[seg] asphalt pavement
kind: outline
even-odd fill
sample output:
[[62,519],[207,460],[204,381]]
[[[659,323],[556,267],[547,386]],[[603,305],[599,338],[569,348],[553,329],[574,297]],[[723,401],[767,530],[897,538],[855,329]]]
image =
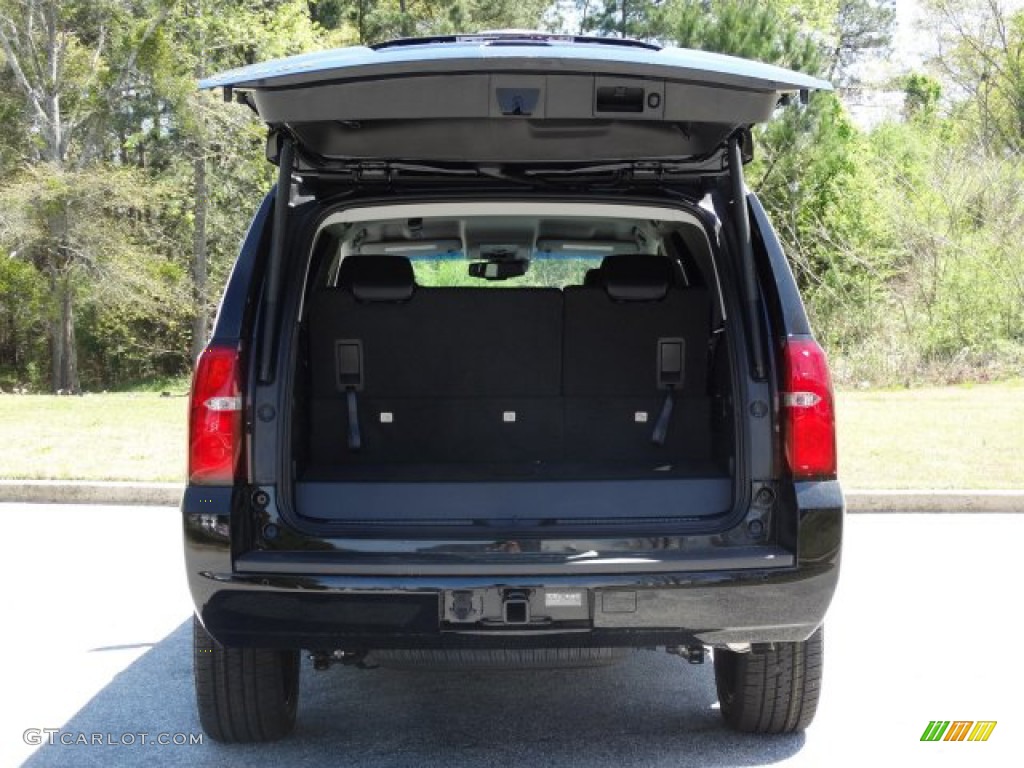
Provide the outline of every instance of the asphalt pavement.
[[[6,660],[0,705],[0,765],[53,766],[325,766],[697,766],[921,764],[928,765],[1019,766],[1024,726],[1024,669],[1015,658],[1022,627],[1019,590],[1024,514],[862,514],[849,517],[841,586],[826,623],[826,678],[817,720],[803,735],[767,738],[731,734],[719,721],[712,665],[694,666],[663,653],[639,652],[618,666],[596,670],[463,672],[333,669],[318,674],[304,665],[298,727],[290,740],[268,746],[187,744],[201,735],[192,700],[189,604],[181,562],[178,514],[174,508],[1,504],[0,517],[9,535],[0,562],[7,618],[0,646]],[[988,742],[920,742],[930,720],[997,720]]]

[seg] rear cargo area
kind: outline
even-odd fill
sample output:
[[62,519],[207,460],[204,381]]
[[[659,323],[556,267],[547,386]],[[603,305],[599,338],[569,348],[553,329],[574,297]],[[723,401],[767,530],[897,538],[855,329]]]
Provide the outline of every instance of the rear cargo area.
[[296,509],[303,516],[327,520],[531,520],[702,517],[728,512],[732,502],[733,419],[729,359],[718,290],[693,258],[689,264],[660,245],[650,253],[617,253],[597,260],[572,283],[558,287],[452,286],[422,285],[409,257],[376,253],[364,245],[359,253],[341,250],[335,264],[322,268],[307,290],[296,379],[293,437]]

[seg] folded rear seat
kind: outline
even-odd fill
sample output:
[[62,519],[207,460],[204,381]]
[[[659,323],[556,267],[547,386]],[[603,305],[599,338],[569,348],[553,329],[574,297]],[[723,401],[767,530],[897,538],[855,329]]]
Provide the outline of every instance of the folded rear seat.
[[[348,256],[341,265],[337,287],[319,290],[310,296],[310,369],[313,394],[310,455],[313,465],[420,463],[538,462],[556,459],[562,456],[561,380],[562,296],[558,289],[425,288],[414,285],[412,266],[405,257]],[[357,419],[349,416],[352,401]],[[358,440],[352,439],[357,424]]]
[[563,389],[565,397],[566,454],[583,461],[623,462],[656,467],[683,460],[706,459],[711,457],[710,400],[706,394],[708,340],[710,336],[710,298],[706,287],[682,287],[674,262],[662,255],[613,255],[603,260],[599,274],[590,278],[587,285],[564,289]]

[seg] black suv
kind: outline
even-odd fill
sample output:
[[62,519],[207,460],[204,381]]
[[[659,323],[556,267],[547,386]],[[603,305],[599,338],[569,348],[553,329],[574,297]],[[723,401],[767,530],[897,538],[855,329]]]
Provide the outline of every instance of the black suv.
[[254,109],[268,125],[268,159],[280,169],[277,185],[256,213],[225,292],[211,342],[198,361],[191,401],[189,480],[183,503],[187,571],[195,607],[195,680],[202,727],[218,741],[254,741],[281,738],[294,727],[301,651],[320,669],[339,664],[563,665],[607,663],[634,649],[660,647],[696,663],[712,648],[722,715],[729,726],[747,732],[789,732],[807,727],[816,709],[822,670],[822,622],[837,583],[844,504],[836,473],[833,402],[825,356],[814,340],[790,270],[761,204],[744,186],[743,167],[752,158],[751,125],[769,119],[780,103],[830,86],[806,75],[740,59],[619,40],[497,33],[412,40],[312,54],[227,72],[202,83]]

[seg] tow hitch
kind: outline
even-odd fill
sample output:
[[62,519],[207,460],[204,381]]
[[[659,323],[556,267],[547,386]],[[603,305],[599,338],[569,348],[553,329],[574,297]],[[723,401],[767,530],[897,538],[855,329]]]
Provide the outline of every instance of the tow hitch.
[[591,598],[585,589],[577,588],[489,587],[446,591],[442,596],[442,630],[457,631],[517,630],[523,628],[558,627],[575,630],[589,628],[591,623]]
[[308,655],[315,671],[324,671],[336,664],[341,664],[345,666],[353,666],[359,669],[376,669],[377,666],[365,664],[366,651],[355,652],[339,649],[332,651],[314,651]]
[[503,609],[503,619],[505,624],[530,624],[530,601],[529,592],[525,590],[506,590],[504,594]]
[[680,645],[676,646],[666,646],[666,652],[670,654],[679,656],[691,664],[702,664],[705,662],[706,652],[704,645]]

